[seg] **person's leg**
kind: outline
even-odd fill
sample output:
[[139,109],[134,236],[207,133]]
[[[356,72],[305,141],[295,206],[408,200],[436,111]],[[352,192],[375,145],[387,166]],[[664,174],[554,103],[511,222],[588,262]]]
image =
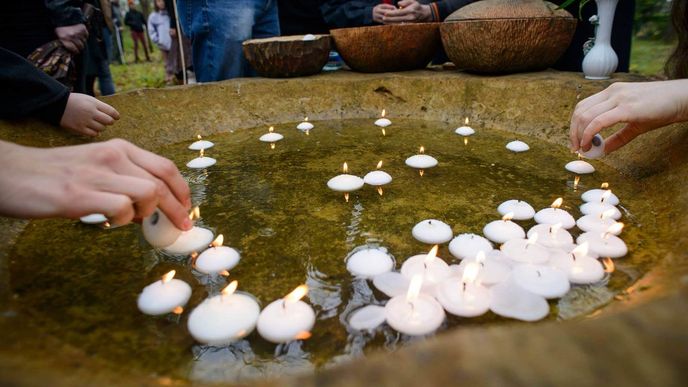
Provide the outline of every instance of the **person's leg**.
[[141,33],[141,40],[146,59],[146,61],[150,62],[149,50],[148,45],[148,38],[147,33]]
[[102,96],[111,95],[115,93],[115,88],[113,80],[111,74],[109,66],[109,62],[106,58],[102,58],[97,64],[99,88]]
[[[280,30],[278,10],[276,0],[254,0],[256,11],[255,23],[252,30],[252,38],[262,38],[278,36],[280,35]],[[255,72],[249,65],[245,74],[245,76],[256,76]]]
[[131,36],[134,44],[135,58],[135,62],[139,62],[138,47],[138,39],[137,35],[138,35],[135,31],[131,31]]

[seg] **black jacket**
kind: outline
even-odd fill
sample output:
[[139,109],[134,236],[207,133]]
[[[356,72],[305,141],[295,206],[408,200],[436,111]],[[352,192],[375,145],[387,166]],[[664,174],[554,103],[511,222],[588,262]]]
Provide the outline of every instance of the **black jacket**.
[[144,26],[146,22],[144,15],[140,12],[134,9],[130,9],[125,15],[124,24],[130,27],[132,31],[140,32],[144,32]]

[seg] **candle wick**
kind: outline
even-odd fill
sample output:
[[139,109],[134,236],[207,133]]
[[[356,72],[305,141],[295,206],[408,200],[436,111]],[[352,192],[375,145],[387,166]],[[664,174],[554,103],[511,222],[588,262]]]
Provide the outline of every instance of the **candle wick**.
[[538,277],[541,277],[541,274],[539,270],[536,270],[536,271],[538,275]]
[[573,253],[571,253],[572,259],[574,261],[576,261],[576,255]]
[[467,284],[468,283],[464,282],[463,283],[462,290],[463,288],[462,292],[465,293]]

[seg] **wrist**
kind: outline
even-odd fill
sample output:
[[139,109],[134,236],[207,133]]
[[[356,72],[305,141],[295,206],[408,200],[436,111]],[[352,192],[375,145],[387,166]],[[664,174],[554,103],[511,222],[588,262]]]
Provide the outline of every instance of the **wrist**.
[[432,5],[421,5],[421,9],[422,13],[421,21],[426,22],[430,22],[434,21],[434,17],[432,9]]

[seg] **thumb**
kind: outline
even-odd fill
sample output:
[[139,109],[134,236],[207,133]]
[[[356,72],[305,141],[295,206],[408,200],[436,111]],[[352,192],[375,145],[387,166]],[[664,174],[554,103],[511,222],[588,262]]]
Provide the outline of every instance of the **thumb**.
[[608,138],[605,142],[605,154],[608,154],[622,147],[631,141],[638,136],[640,132],[636,126],[631,123],[627,124],[621,129]]

